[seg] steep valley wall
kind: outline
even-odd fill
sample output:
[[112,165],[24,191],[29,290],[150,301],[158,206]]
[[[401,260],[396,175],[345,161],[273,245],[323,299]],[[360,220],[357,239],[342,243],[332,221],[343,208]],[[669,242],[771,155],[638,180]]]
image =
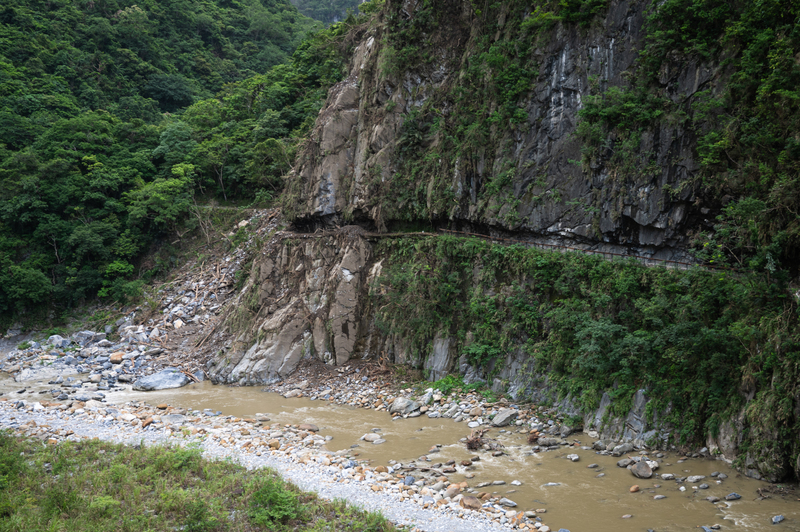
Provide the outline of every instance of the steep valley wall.
[[[604,153],[582,159],[582,145],[576,133],[583,101],[611,86],[625,87],[643,41],[646,2],[612,0],[605,15],[588,28],[561,23],[545,28],[522,30],[518,6],[513,1],[483,17],[499,17],[490,23],[476,15],[469,1],[434,2],[389,0],[377,22],[364,32],[346,79],[333,87],[289,184],[291,213],[302,221],[333,223],[354,220],[381,228],[399,221],[429,219],[457,226],[486,226],[526,233],[553,240],[666,257],[686,257],[687,233],[714,217],[691,181],[698,169],[694,135],[676,123],[657,126],[642,139],[633,173],[607,161],[617,147],[611,137]],[[673,100],[691,103],[697,91],[713,89],[725,72],[718,66],[689,63],[664,66],[663,89]],[[426,42],[426,61],[396,70],[401,43],[391,36],[418,28],[436,31]],[[497,111],[506,94],[484,79],[503,75],[503,69],[519,69],[526,82],[511,117]],[[497,51],[498,70],[470,67],[483,49],[503,48],[510,43],[508,52]],[[524,51],[514,47],[527,41]],[[416,17],[427,20],[415,25]],[[421,42],[406,45],[425,47]]]
[[[512,397],[554,404],[603,436],[652,445],[685,444],[705,446],[752,477],[780,480],[800,471],[800,402],[796,365],[785,365],[768,384],[748,380],[748,355],[756,351],[711,322],[732,312],[730,321],[745,320],[732,303],[737,280],[701,271],[683,275],[627,263],[604,267],[603,261],[535,253],[453,239],[398,239],[396,245],[366,233],[410,226],[479,230],[488,234],[516,234],[535,241],[688,261],[691,233],[707,229],[721,205],[706,196],[694,178],[699,168],[695,132],[684,129],[680,120],[661,121],[640,138],[627,167],[614,154],[623,149],[610,132],[602,150],[586,151],[582,145],[579,111],[598,91],[627,86],[644,39],[648,2],[612,0],[592,24],[532,21],[536,12],[521,18],[519,2],[504,2],[479,14],[470,1],[387,0],[380,13],[356,32],[359,42],[345,79],[330,89],[328,98],[288,180],[283,206],[287,221],[310,233],[278,233],[253,256],[252,271],[226,327],[235,336],[209,365],[213,381],[254,386],[284,378],[307,356],[340,366],[353,358],[381,358],[425,370],[432,381],[456,371],[468,381],[481,380]],[[723,66],[678,58],[662,65],[662,92],[691,111],[697,93],[715,94],[728,75]],[[687,390],[674,398],[698,414],[681,425],[678,403],[658,401],[659,387],[677,383]],[[675,308],[694,297],[705,302],[691,322]],[[567,325],[569,314],[591,318],[595,330]],[[474,67],[478,56],[491,65],[490,69]],[[497,315],[493,323],[479,317]]]
[[[772,403],[762,388],[742,385],[741,352],[726,330],[705,329],[701,324],[729,311],[730,301],[697,292],[699,286],[720,284],[717,273],[700,270],[688,272],[647,267],[634,262],[611,262],[595,257],[492,244],[480,240],[442,236],[392,239],[371,237],[356,225],[318,234],[278,233],[255,254],[249,277],[226,324],[232,338],[206,368],[213,382],[243,385],[274,383],[288,376],[303,359],[315,358],[332,365],[344,365],[351,359],[383,360],[420,369],[432,381],[455,372],[467,383],[482,381],[515,399],[556,406],[586,430],[596,430],[602,438],[653,446],[687,445],[707,446],[710,453],[737,464],[750,477],[779,480],[795,471],[793,448],[784,441]],[[724,403],[717,412],[708,403],[716,382],[725,386]],[[639,296],[635,303],[628,294],[606,295],[630,286]],[[720,290],[733,293],[738,282],[730,279]],[[790,398],[793,408],[800,406],[798,396]],[[699,323],[685,318],[700,313]],[[710,429],[709,419],[717,419],[718,425]]]

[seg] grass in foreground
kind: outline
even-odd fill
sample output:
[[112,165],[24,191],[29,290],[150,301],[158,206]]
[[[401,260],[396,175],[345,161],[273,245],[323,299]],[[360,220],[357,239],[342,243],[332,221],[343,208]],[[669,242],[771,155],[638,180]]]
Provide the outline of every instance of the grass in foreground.
[[248,471],[243,467],[228,461],[212,461],[204,459],[196,448],[122,446],[98,441],[68,442],[53,446],[31,439],[18,437],[7,431],[0,431],[0,531],[132,531],[177,531],[191,532],[276,530],[341,531],[390,531],[396,529],[383,516],[350,507],[343,501],[327,502],[286,482],[271,470]]

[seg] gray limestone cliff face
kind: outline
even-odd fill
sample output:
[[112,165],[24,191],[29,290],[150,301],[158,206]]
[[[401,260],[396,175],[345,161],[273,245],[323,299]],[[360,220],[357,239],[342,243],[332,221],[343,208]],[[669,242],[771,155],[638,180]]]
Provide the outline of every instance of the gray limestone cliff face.
[[[277,236],[253,262],[253,270],[238,303],[239,313],[227,322],[236,335],[212,361],[207,371],[214,382],[252,385],[280,380],[292,372],[305,357],[339,366],[354,358],[383,358],[424,370],[434,380],[458,371],[467,383],[492,377],[491,388],[518,398],[553,405],[568,416],[582,416],[585,430],[596,430],[601,438],[647,444],[675,438],[674,428],[647,416],[648,391],[638,390],[625,416],[609,416],[610,396],[605,394],[594,412],[580,412],[571,397],[559,398],[546,375],[536,374],[521,349],[508,351],[495,367],[475,368],[462,355],[471,338],[456,338],[443,329],[431,341],[427,352],[412,348],[408,339],[386,333],[371,299],[387,257],[377,256],[374,246],[357,227],[336,228],[348,219],[383,230],[397,218],[399,207],[389,193],[405,158],[420,155],[400,149],[405,120],[446,89],[459,84],[463,64],[473,49],[472,10],[466,0],[443,0],[435,4],[452,13],[453,25],[441,28],[446,43],[429,54],[434,60],[413,70],[389,73],[381,66],[387,40],[385,16],[392,11],[413,19],[421,2],[410,0],[387,0],[382,18],[363,31],[344,80],[332,87],[286,186],[293,221],[331,230],[321,234]],[[675,123],[659,123],[641,137],[634,171],[623,171],[609,163],[619,141],[612,132],[606,140],[606,151],[580,163],[583,154],[576,130],[588,98],[610,87],[626,87],[644,37],[643,25],[648,2],[610,0],[602,22],[585,29],[557,23],[531,52],[537,73],[520,105],[528,119],[523,126],[495,127],[493,146],[454,160],[442,174],[421,176],[413,188],[427,192],[426,222],[433,220],[456,228],[483,227],[493,231],[528,235],[544,241],[681,260],[687,259],[687,234],[714,216],[691,181],[698,170],[694,134]],[[727,460],[743,459],[746,475],[770,479],[782,476],[782,466],[769,446],[741,457],[743,416],[725,421],[716,437],[708,437],[708,450]],[[661,68],[661,91],[675,101],[690,102],[703,90],[714,94],[725,73],[717,66],[677,60]],[[486,185],[510,163],[513,179],[498,195],[486,196]],[[435,197],[444,191],[451,198],[446,208],[437,207]]]
[[[392,316],[382,316],[375,304],[385,287],[380,282],[384,262],[393,258],[377,252],[372,242],[359,227],[347,226],[338,230],[319,234],[278,234],[254,256],[250,274],[226,322],[227,332],[234,336],[208,364],[207,373],[214,383],[256,385],[280,381],[294,371],[304,358],[315,358],[331,365],[343,365],[352,359],[384,359],[426,371],[429,380],[438,380],[449,374],[461,374],[466,384],[482,381],[515,400],[551,405],[566,416],[583,418],[583,429],[597,431],[599,439],[618,442],[631,442],[640,446],[663,446],[676,442],[680,433],[665,421],[670,411],[647,413],[650,397],[645,389],[637,391],[625,416],[611,415],[611,395],[604,393],[595,411],[581,411],[573,397],[560,397],[545,368],[536,368],[520,344],[484,367],[472,366],[464,352],[473,339],[469,330],[463,338],[451,335],[443,328],[433,336],[427,349],[412,349],[407,338],[387,333],[386,321]],[[710,455],[729,461],[740,459],[743,473],[755,478],[778,480],[785,476],[790,466],[782,462],[779,450],[770,444],[742,451],[744,430],[763,430],[746,418],[745,411],[723,422],[717,435],[708,435],[707,445]],[[759,440],[777,442],[777,434],[764,433]],[[474,290],[493,290],[476,282]]]
[[260,384],[279,380],[290,374],[304,357],[316,357],[325,362],[341,365],[357,354],[358,344],[364,341],[364,307],[367,303],[366,290],[370,280],[370,259],[372,251],[369,243],[358,235],[350,235],[340,231],[337,235],[289,239],[275,238],[253,263],[253,270],[237,304],[245,324],[235,323],[236,315],[230,324],[239,331],[237,338],[212,360],[208,372],[213,382],[247,384]]
[[[699,167],[694,150],[695,136],[677,126],[657,126],[643,136],[637,152],[642,155],[635,171],[627,173],[606,163],[617,143],[613,133],[607,140],[607,152],[581,166],[581,143],[575,133],[586,98],[609,87],[625,87],[643,42],[646,2],[612,0],[602,22],[587,30],[559,22],[531,53],[538,72],[521,104],[529,119],[520,127],[496,128],[497,152],[480,151],[453,163],[445,180],[452,198],[451,207],[438,213],[433,206],[430,217],[456,224],[476,224],[558,240],[619,247],[664,258],[685,257],[687,225],[709,215],[690,184]],[[410,112],[421,107],[442,88],[459,84],[460,67],[472,51],[469,29],[473,14],[464,1],[446,0],[442,8],[458,14],[451,28],[442,28],[450,45],[434,51],[435,61],[415,70],[385,75],[380,63],[387,28],[379,23],[365,33],[350,64],[349,77],[332,88],[307,146],[302,152],[289,187],[296,191],[298,219],[334,222],[349,218],[372,222],[380,230],[387,221],[385,187],[400,169],[399,141],[403,123]],[[677,62],[662,69],[663,91],[675,100],[690,101],[698,91],[712,89],[721,74],[714,66]],[[511,161],[514,178],[502,193],[489,197],[481,196],[481,189]],[[388,0],[384,12],[402,11],[403,16],[414,17],[418,3]],[[431,181],[416,186],[428,189],[428,202],[442,183],[436,176],[424,176]]]

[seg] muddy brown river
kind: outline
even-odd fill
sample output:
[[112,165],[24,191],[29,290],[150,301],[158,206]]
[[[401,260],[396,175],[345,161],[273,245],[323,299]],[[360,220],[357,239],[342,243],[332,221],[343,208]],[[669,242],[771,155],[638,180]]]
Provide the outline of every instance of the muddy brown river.
[[[767,487],[767,483],[746,478],[721,461],[693,459],[678,464],[680,456],[667,452],[657,473],[673,473],[678,476],[705,475],[709,489],[701,490],[688,483],[678,484],[674,481],[636,479],[628,470],[616,466],[617,458],[574,447],[558,451],[532,453],[524,435],[511,427],[505,430],[493,428],[487,436],[498,439],[505,447],[506,455],[493,458],[489,452],[476,453],[482,458],[468,470],[448,475],[451,481],[467,480],[472,487],[481,482],[503,481],[507,484],[481,488],[517,502],[519,510],[547,509],[547,521],[575,532],[602,532],[687,531],[717,524],[724,530],[779,530],[800,532],[800,492],[758,500],[757,489]],[[107,394],[108,402],[145,401],[153,405],[161,403],[198,410],[208,409],[239,417],[266,414],[274,423],[314,423],[320,427],[320,434],[333,437],[326,447],[334,451],[358,445],[353,452],[377,465],[389,465],[391,459],[404,464],[428,454],[432,464],[453,459],[458,461],[477,455],[457,441],[470,433],[465,423],[456,423],[449,419],[430,419],[426,416],[393,421],[387,413],[300,398],[289,399],[251,387],[242,388],[219,386],[204,382],[178,389],[153,392],[120,391]],[[386,442],[379,445],[359,441],[360,437],[378,427]],[[739,501],[711,503],[704,499],[712,494],[722,499],[732,491],[743,495]],[[716,470],[729,476],[720,485],[709,475]],[[0,392],[10,392],[15,385],[4,378],[0,385]],[[587,446],[592,443],[586,434],[575,434],[573,439]],[[774,527],[770,518],[781,513],[787,519]],[[572,462],[565,457],[572,453],[580,455],[579,462]],[[630,487],[636,483],[641,487],[638,493],[630,493]],[[427,454],[434,445],[441,445],[440,452]],[[654,495],[666,495],[664,499],[654,501]],[[522,482],[520,486],[510,485],[515,480]]]

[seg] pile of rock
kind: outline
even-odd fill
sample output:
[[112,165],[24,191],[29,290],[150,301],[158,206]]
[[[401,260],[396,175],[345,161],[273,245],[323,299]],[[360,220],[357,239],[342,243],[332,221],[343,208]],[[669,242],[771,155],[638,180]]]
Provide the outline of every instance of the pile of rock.
[[114,343],[107,338],[108,333],[99,333],[92,331],[81,331],[68,338],[55,334],[42,343],[34,342],[23,350],[12,350],[0,364],[0,370],[14,374],[15,380],[22,384],[35,381],[46,381],[55,387],[49,391],[56,400],[101,401],[105,398],[104,392],[112,390],[124,384],[131,383],[138,389],[157,389],[172,388],[203,379],[204,375],[201,371],[189,376],[176,368],[165,368],[167,360],[161,356],[164,352],[162,348],[146,343],[137,344],[128,337]]
[[650,460],[647,456],[644,455],[640,456],[636,456],[623,459],[617,462],[617,466],[627,468],[636,477],[642,479],[648,479],[652,477],[655,470],[659,468],[660,464],[654,460]]
[[154,340],[174,330],[179,330],[191,324],[205,326],[222,310],[224,305],[236,291],[236,278],[243,266],[248,263],[251,245],[255,239],[268,232],[277,230],[278,221],[275,210],[257,210],[251,212],[249,218],[239,222],[233,227],[234,231],[247,227],[251,228],[247,234],[248,240],[232,249],[220,257],[210,261],[198,260],[192,261],[179,271],[176,279],[161,286],[155,295],[159,298],[159,309],[161,316],[150,320],[143,326],[129,325],[121,330],[121,336],[130,335],[139,341]]
[[[106,327],[103,332],[81,331],[67,337],[55,335],[39,342],[33,342],[21,349],[11,351],[0,363],[0,371],[13,373],[19,382],[46,376],[66,389],[55,395],[61,397],[83,386],[82,392],[94,392],[112,389],[119,382],[129,383],[171,367],[180,367],[190,373],[181,378],[176,375],[177,371],[167,371],[161,380],[169,387],[206,378],[186,339],[181,342],[170,341],[170,334],[195,324],[201,333],[221,311],[224,304],[235,290],[235,276],[247,261],[248,249],[245,245],[233,248],[226,254],[208,263],[197,260],[189,263],[178,272],[178,279],[161,286],[157,292],[159,317],[143,323],[136,323],[136,319],[142,309],[138,308]],[[275,223],[272,210],[254,211],[251,218],[238,223],[237,228],[246,225],[259,226],[248,237],[255,238],[265,231],[272,230]],[[146,383],[138,389],[160,389],[156,383],[154,388]],[[88,376],[77,380],[69,376],[77,373]],[[120,340],[112,341],[110,337],[116,329]],[[102,394],[94,393],[93,398],[102,398]],[[58,377],[62,375],[68,382],[62,382]]]
[[445,396],[437,390],[429,388],[417,395],[411,390],[399,390],[391,380],[380,375],[370,376],[370,368],[366,366],[359,367],[347,365],[322,378],[305,374],[302,369],[288,379],[264,388],[264,391],[277,392],[288,398],[295,397],[304,397],[314,400],[322,400],[337,404],[367,408],[390,413],[394,419],[415,417],[426,415],[430,418],[446,418],[458,422],[465,422],[469,428],[514,426],[540,434],[559,434],[562,426],[548,417],[555,417],[554,413],[542,407],[527,407],[511,403],[504,399],[494,402],[489,401],[474,391],[460,395],[455,393]]

